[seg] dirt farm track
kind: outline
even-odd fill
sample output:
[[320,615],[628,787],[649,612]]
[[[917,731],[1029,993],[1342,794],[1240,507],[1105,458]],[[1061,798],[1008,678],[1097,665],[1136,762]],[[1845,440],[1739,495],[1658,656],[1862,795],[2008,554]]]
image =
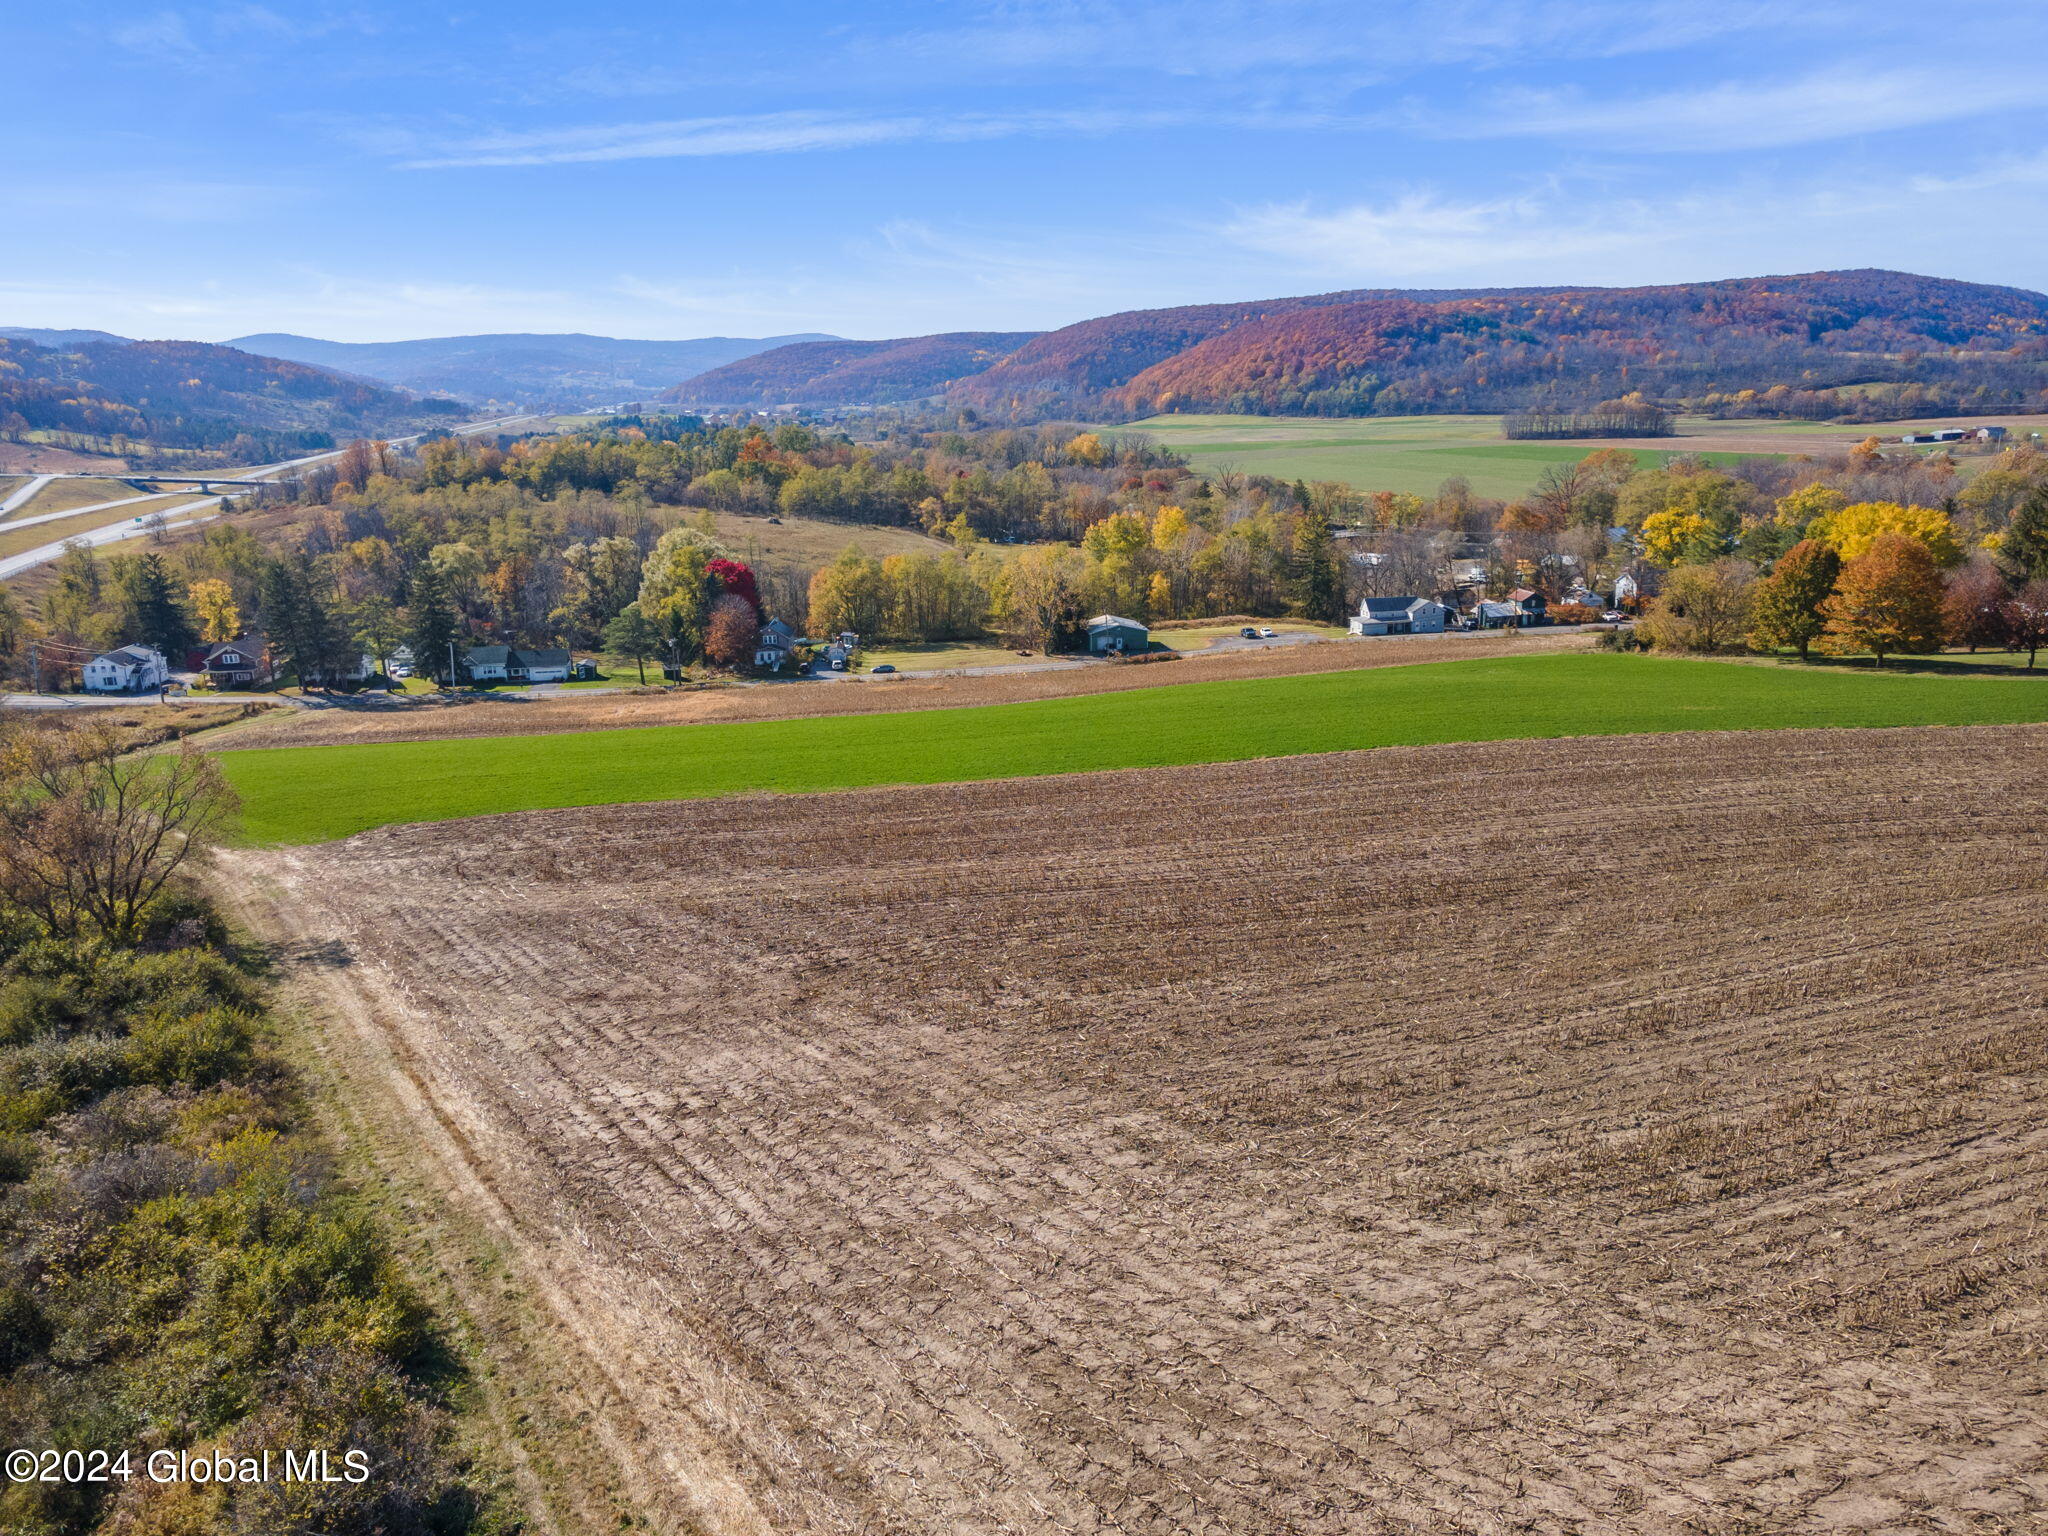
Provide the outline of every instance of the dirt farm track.
[[1512,742],[1000,783],[539,813],[368,833],[328,847],[233,855],[254,919],[301,955],[302,986],[417,1123],[418,1154],[515,1255],[520,1276],[588,1365],[587,1414],[624,1465],[644,1529],[719,1533],[1552,1533],[2039,1532],[2048,1513],[2048,942],[2048,729],[2002,727]]

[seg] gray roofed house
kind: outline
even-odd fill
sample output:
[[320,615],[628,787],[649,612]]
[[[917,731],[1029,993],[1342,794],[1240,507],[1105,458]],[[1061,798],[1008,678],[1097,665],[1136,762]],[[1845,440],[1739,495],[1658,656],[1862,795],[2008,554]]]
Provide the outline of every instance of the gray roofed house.
[[1377,635],[1443,632],[1450,612],[1444,605],[1431,599],[1409,596],[1367,597],[1361,601],[1359,612],[1349,620],[1349,630],[1354,635]]
[[754,666],[779,670],[793,653],[796,639],[793,629],[781,619],[771,619],[760,627],[754,657]]
[[558,682],[568,680],[571,666],[571,654],[567,649],[525,649],[499,645],[471,646],[466,653],[467,670],[472,681]]

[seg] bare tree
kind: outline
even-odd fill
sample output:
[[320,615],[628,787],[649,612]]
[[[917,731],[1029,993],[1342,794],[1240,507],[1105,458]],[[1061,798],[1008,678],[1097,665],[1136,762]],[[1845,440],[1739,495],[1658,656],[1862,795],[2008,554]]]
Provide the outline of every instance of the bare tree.
[[69,728],[15,726],[0,734],[0,898],[31,914],[57,935],[73,938],[95,930],[122,941],[138,938],[148,908],[186,861],[211,840],[237,803],[212,757],[186,744],[173,751],[144,755],[130,753],[118,728],[97,722]]

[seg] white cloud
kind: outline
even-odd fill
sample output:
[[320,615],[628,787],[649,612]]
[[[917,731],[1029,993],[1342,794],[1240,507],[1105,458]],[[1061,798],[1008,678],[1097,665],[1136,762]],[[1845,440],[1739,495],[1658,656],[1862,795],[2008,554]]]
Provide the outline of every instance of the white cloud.
[[1454,199],[1423,190],[1385,201],[1321,209],[1293,202],[1242,210],[1222,231],[1233,244],[1269,256],[1282,271],[1269,273],[1270,287],[1475,286],[1570,283],[1631,285],[1866,266],[1890,267],[1991,282],[2040,286],[2026,255],[2048,232],[2048,213],[2031,201],[1984,199],[1984,177],[1999,176],[2007,183],[2048,181],[2048,155],[1953,178],[1867,176],[1844,182],[1819,173],[1807,180],[1745,179],[1637,198],[1615,198],[1597,184],[1560,182],[1493,199]]
[[406,169],[504,167],[836,150],[903,142],[955,143],[1025,136],[1091,135],[1224,122],[1246,127],[1335,126],[1341,121],[1322,114],[1078,108],[1004,113],[873,115],[798,111],[480,134],[425,148],[417,134],[384,126],[356,127],[342,130],[364,147],[408,154],[401,164]]
[[1961,119],[2048,102],[2048,77],[2037,70],[2001,71],[1976,58],[1966,64],[1917,66],[1895,69],[1840,67],[1770,84],[1732,81],[1701,88],[1619,100],[1593,100],[1572,92],[1524,92],[1499,96],[1490,109],[1454,117],[1438,112],[1417,115],[1414,126],[1446,138],[1538,137],[1594,139],[1611,150],[1727,151],[1801,144]]
[[1553,196],[1533,192],[1486,200],[1447,200],[1429,192],[1415,192],[1381,204],[1360,204],[1319,213],[1301,202],[1245,210],[1222,229],[1225,237],[1245,247],[1285,259],[1305,268],[1353,276],[1362,284],[1501,268],[1531,262],[1560,264],[1579,256],[1641,246],[1661,222],[1637,212],[1607,215],[1591,220],[1558,207]]

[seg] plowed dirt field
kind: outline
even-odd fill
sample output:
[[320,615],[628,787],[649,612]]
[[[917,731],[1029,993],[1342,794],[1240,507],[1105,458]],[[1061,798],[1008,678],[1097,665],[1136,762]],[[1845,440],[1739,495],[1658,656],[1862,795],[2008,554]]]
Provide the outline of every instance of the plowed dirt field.
[[232,855],[262,922],[296,945],[338,1023],[416,1113],[420,1157],[513,1245],[520,1276],[592,1364],[587,1415],[634,1470],[646,1525],[665,1532],[1142,1533],[2037,1531],[2048,1509],[2048,943],[2048,727],[1993,727],[1488,743],[1013,782],[550,812],[378,831],[322,848]]

